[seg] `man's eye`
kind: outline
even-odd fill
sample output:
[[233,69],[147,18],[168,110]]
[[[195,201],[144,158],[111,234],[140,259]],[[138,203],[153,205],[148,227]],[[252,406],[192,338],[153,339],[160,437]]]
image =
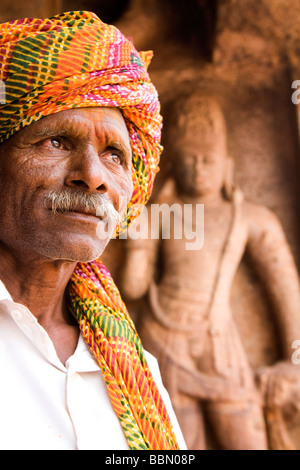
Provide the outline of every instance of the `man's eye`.
[[121,165],[123,161],[122,155],[121,155],[114,149],[108,149],[107,153],[106,154],[106,158],[113,162],[113,163],[117,165]]
[[42,145],[43,147],[50,148],[58,150],[62,150],[65,149],[65,145],[62,138],[56,137],[50,137],[52,138],[48,138],[40,142],[39,145]]
[[121,157],[119,155],[115,154],[111,154],[111,158],[113,162],[119,165],[122,163]]
[[52,147],[56,149],[60,149],[64,146],[63,145],[62,141],[58,138],[51,138],[50,141]]

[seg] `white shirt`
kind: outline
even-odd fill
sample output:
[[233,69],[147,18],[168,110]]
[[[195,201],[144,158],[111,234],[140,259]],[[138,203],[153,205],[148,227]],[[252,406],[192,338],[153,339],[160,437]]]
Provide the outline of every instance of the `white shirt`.
[[[129,450],[128,445],[117,417],[112,407],[102,373],[95,359],[81,336],[75,352],[63,366],[57,355],[54,346],[47,333],[25,306],[15,303],[0,280],[0,450]],[[185,451],[186,446],[168,395],[163,386],[157,362],[153,356],[146,352],[148,363],[169,413],[180,448]]]

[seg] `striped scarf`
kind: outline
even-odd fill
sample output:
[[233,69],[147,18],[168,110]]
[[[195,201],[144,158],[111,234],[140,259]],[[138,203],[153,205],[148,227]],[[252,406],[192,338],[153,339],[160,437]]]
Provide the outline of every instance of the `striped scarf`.
[[[124,220],[116,230],[120,233],[139,213],[140,207],[146,203],[151,193],[161,151],[160,138],[162,121],[157,93],[148,75],[147,68],[152,56],[152,52],[138,53],[130,41],[125,38],[117,28],[103,23],[95,14],[87,12],[69,12],[46,19],[24,19],[0,25],[0,58],[1,62],[0,79],[5,86],[5,103],[0,105],[0,142],[4,142],[21,129],[46,116],[72,108],[98,106],[116,107],[121,110],[130,136],[132,151],[132,177],[134,189]],[[109,273],[99,259],[89,263],[78,263],[69,284],[69,290],[74,312],[84,338],[97,360],[104,376],[113,408],[119,419],[130,449],[138,450],[145,449],[178,449],[176,438],[166,409],[145,359],[145,355],[139,338],[118,291]]]

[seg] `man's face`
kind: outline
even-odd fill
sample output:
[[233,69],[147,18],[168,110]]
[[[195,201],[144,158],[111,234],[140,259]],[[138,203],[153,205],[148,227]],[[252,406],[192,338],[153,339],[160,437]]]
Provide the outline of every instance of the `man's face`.
[[[84,205],[81,197],[102,195],[109,204],[120,213],[124,210],[132,195],[131,160],[130,138],[121,111],[111,108],[85,108],[64,111],[44,118],[20,131],[0,147],[0,242],[12,253],[18,256],[26,254],[45,259],[88,262],[100,256],[111,236],[111,231],[107,234],[100,224],[104,224],[89,205]],[[60,205],[55,213],[52,209],[53,194],[58,196],[65,192],[77,195],[70,210],[62,210]],[[108,215],[105,220],[112,229]],[[121,199],[123,206],[119,207]]]

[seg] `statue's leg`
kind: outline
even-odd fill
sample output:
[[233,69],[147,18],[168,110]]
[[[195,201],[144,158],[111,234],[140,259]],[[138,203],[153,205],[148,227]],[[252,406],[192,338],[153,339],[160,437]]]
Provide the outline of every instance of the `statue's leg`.
[[182,396],[177,395],[176,399],[172,402],[176,416],[180,425],[188,450],[206,450],[206,434],[203,413],[201,406],[197,400]]
[[262,409],[258,404],[246,402],[242,403],[216,403],[207,404],[207,410],[208,418],[212,426],[216,438],[222,450],[268,450],[267,434],[264,417]]

